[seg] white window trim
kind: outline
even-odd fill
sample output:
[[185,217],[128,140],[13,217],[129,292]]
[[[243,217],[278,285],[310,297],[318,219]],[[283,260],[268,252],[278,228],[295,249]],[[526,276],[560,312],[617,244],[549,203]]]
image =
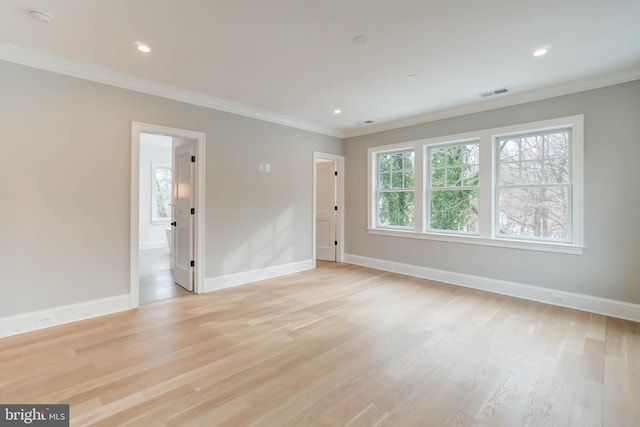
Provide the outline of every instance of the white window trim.
[[[374,206],[378,206],[379,200],[379,192],[414,192],[414,205],[415,203],[416,184],[415,181],[415,171],[418,160],[414,151],[414,188],[402,188],[376,189],[373,202]],[[376,183],[379,182],[377,173],[378,169],[378,155],[389,153],[396,154],[410,152],[415,150],[409,149],[403,150],[391,150],[377,151],[373,157],[373,166],[376,173],[375,175]],[[383,226],[379,225],[379,219],[377,209],[374,208],[373,225],[374,223],[376,228],[394,230],[406,230],[413,231],[414,227],[392,226],[394,225]]]
[[[429,155],[429,148],[424,151],[425,158],[423,163],[424,165],[424,171],[426,172],[424,180],[424,194],[434,191],[460,190],[469,189],[480,191],[480,186],[436,187],[430,187],[430,178],[432,171],[431,159]],[[437,234],[471,236],[479,236],[479,231],[469,231],[471,232],[452,230],[450,231],[431,228],[431,212],[430,203],[429,205],[424,206],[425,214],[423,230],[429,233]],[[423,146],[429,146],[430,149],[433,148],[453,146],[465,144],[478,144],[481,142],[476,138],[466,140],[462,140],[450,141],[445,143],[423,144]],[[478,166],[480,170],[479,163]]]
[[[476,131],[368,148],[367,188],[368,200],[368,230],[370,234],[458,243],[581,255],[584,249],[583,230],[584,224],[583,203],[584,115],[576,115],[547,120],[519,124]],[[497,237],[495,230],[495,169],[497,165],[495,159],[495,138],[512,134],[566,128],[572,128],[571,162],[572,166],[572,208],[571,213],[572,243],[545,241],[538,241],[516,238]],[[479,139],[480,145],[480,185],[478,197],[479,219],[479,234],[443,233],[428,231],[424,200],[427,190],[425,173],[427,166],[425,146],[461,142]],[[405,149],[415,149],[415,214],[413,230],[384,228],[376,227],[376,155],[382,152],[397,151]]]
[[171,170],[172,165],[168,163],[162,163],[152,162],[151,169],[151,224],[169,224],[171,221],[171,215],[169,218],[165,219],[158,218],[156,215],[156,211],[157,205],[155,196],[156,180],[156,168],[167,168]]

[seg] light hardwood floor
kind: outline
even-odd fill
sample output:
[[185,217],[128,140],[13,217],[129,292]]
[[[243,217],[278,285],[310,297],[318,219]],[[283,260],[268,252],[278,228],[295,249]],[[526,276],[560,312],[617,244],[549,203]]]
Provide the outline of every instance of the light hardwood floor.
[[135,310],[0,340],[0,403],[70,403],[72,425],[189,426],[426,426],[640,426],[640,324],[345,264],[321,263],[316,270],[202,295],[191,295],[152,303]]

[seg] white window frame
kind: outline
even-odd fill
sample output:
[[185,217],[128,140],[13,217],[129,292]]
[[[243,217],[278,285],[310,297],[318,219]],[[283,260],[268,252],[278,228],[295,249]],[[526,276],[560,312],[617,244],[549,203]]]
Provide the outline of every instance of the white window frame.
[[171,170],[172,168],[171,164],[167,163],[160,163],[152,162],[151,171],[151,224],[169,224],[171,221],[171,212],[169,212],[169,217],[165,219],[161,218],[156,215],[157,209],[157,205],[156,194],[155,192],[157,179],[156,176],[156,169],[162,168]]
[[414,151],[414,185],[413,188],[397,188],[379,189],[378,186],[379,181],[378,158],[380,155],[391,154],[404,154],[413,151],[412,149],[403,149],[401,150],[393,150],[377,151],[374,157],[375,183],[375,198],[374,202],[376,207],[375,209],[374,224],[376,224],[376,228],[382,229],[403,230],[411,231],[415,230],[415,217],[414,220],[414,227],[407,227],[390,225],[386,226],[379,224],[379,216],[377,207],[379,203],[379,196],[380,192],[409,192],[414,193],[414,206],[415,204],[415,195],[416,191],[415,174],[416,165],[419,163]]
[[[480,183],[476,186],[463,186],[433,187],[431,185],[432,167],[430,155],[433,149],[454,146],[470,144],[476,144],[480,145],[480,141],[476,138],[472,139],[455,141],[449,141],[445,143],[437,144],[424,144],[425,159],[424,163],[425,173],[425,181],[424,188],[425,194],[424,201],[430,201],[429,195],[433,191],[457,191],[471,189],[477,189],[478,193],[478,200],[480,200]],[[425,212],[424,227],[425,231],[433,233],[439,233],[478,236],[480,231],[471,232],[452,230],[448,230],[436,229],[431,227],[431,203],[429,202],[423,208]],[[481,169],[480,163],[478,166]]]
[[[515,137],[536,136],[553,132],[564,131],[568,131],[569,135],[568,159],[569,167],[569,182],[560,184],[551,184],[547,183],[529,184],[534,187],[550,187],[555,186],[562,187],[566,187],[570,196],[572,194],[572,179],[573,163],[571,155],[573,150],[572,146],[573,134],[573,127],[561,127],[522,133],[511,133],[504,135],[495,135],[493,139],[495,156],[494,160],[495,164],[494,173],[495,171],[494,191],[497,196],[499,189],[510,187],[507,185],[501,185],[499,181],[500,155],[498,148],[499,140],[510,137]],[[556,241],[560,243],[571,243],[573,234],[572,207],[573,201],[570,197],[568,209],[567,238],[563,240],[558,240],[529,236],[515,236],[499,233],[499,226],[500,219],[498,214],[494,215],[494,230],[497,238],[536,241],[551,242]],[[494,212],[499,212],[500,208],[499,197],[494,197]]]
[[[369,234],[433,240],[459,243],[581,255],[584,249],[583,230],[583,205],[584,115],[571,116],[488,129],[368,148],[368,230]],[[532,133],[564,128],[571,128],[570,160],[571,164],[571,210],[570,215],[571,241],[567,242],[498,236],[496,232],[496,166],[497,168],[495,138],[516,134]],[[427,207],[429,162],[427,146],[461,143],[475,140],[479,141],[480,153],[478,207],[479,212],[478,235],[429,230]],[[407,150],[415,150],[414,202],[415,206],[414,229],[394,229],[377,227],[377,204],[376,195],[377,175],[376,163],[377,154],[385,152]]]

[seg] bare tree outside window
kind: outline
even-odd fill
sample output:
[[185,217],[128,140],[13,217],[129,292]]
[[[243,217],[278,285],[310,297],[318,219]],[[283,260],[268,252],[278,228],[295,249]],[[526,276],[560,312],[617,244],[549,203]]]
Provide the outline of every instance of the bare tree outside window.
[[562,129],[524,135],[501,137],[496,140],[498,155],[497,180],[497,208],[498,212],[497,225],[499,235],[515,237],[539,238],[562,241],[567,241],[571,238],[569,229],[571,209],[570,129]]
[[167,166],[153,166],[152,187],[152,222],[166,222],[171,220],[171,195],[172,173],[171,168]]

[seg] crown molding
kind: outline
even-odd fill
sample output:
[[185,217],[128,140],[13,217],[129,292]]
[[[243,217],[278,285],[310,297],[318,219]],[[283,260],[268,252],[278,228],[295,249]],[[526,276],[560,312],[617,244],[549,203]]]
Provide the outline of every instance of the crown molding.
[[222,99],[132,76],[111,70],[47,54],[0,42],[0,60],[19,64],[52,72],[134,91],[235,114],[303,130],[340,138],[344,137],[343,132],[339,129],[319,125],[283,115],[278,114]]
[[386,122],[361,128],[348,129],[344,133],[344,138],[349,138],[371,134],[460,116],[480,112],[551,98],[632,81],[640,79],[640,67],[636,67],[606,74],[572,81],[520,93],[516,93],[487,100],[464,104],[445,109],[438,110],[414,116]]
[[602,75],[590,77],[520,93],[513,93],[495,98],[451,107],[413,116],[372,125],[363,128],[341,129],[317,124],[214,97],[114,71],[0,42],[0,60],[6,61],[82,79],[213,109],[299,129],[338,138],[349,138],[371,134],[499,108],[511,106],[613,85],[640,79],[640,66]]

